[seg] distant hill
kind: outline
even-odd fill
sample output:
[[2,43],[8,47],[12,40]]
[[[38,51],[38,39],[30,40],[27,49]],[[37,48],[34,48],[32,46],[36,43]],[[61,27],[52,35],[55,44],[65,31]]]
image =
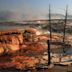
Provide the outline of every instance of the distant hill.
[[51,13],[51,18],[54,19],[64,19],[64,15],[60,14],[54,14],[56,13],[52,14]]
[[[51,18],[54,19],[65,19],[65,15],[61,14],[53,13],[52,15],[51,13]],[[72,19],[72,15],[68,15],[67,17],[68,19]],[[48,14],[48,16],[49,16],[49,15]]]

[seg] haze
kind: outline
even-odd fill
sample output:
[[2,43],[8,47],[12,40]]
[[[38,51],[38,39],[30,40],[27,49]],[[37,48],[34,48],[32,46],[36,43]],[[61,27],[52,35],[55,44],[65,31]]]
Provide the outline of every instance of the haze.
[[10,18],[14,19],[23,20],[27,20],[42,19],[47,19],[48,18],[47,14],[48,16],[48,9],[50,3],[51,5],[51,9],[52,13],[64,14],[65,12],[66,5],[70,6],[69,7],[69,12],[68,10],[69,14],[72,14],[72,3],[71,5],[72,1],[72,0],[0,0],[0,18],[1,20],[6,19],[10,19]]

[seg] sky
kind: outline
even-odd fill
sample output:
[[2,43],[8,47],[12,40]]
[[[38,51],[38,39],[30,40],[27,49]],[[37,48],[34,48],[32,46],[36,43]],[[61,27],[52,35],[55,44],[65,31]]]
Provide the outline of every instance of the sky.
[[34,19],[43,18],[47,18],[48,13],[49,3],[51,6],[51,13],[54,13],[65,14],[65,9],[67,4],[68,6],[68,13],[71,14],[72,14],[72,0],[0,0],[0,11],[9,11],[16,12],[22,14],[22,17],[26,19]]

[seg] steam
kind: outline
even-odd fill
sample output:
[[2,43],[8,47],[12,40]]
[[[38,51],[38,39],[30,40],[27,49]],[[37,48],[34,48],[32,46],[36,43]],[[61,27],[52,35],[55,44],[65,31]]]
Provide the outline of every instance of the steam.
[[[3,21],[18,21],[29,20],[42,19],[48,19],[48,14],[44,15],[46,14],[42,15],[44,14],[41,15],[40,13],[39,15],[37,14],[27,13],[28,14],[24,13],[23,14],[21,13],[20,13],[12,11],[0,11],[0,20]],[[55,14],[51,14],[51,18],[54,19],[64,19],[65,17],[65,16],[61,14],[57,14],[53,13]],[[68,15],[68,18],[71,19],[72,19],[72,15]]]
[[0,14],[0,20],[6,20],[10,21],[8,20],[13,21],[19,21],[23,20],[23,16],[25,16],[21,14],[16,12],[8,11],[1,11]]

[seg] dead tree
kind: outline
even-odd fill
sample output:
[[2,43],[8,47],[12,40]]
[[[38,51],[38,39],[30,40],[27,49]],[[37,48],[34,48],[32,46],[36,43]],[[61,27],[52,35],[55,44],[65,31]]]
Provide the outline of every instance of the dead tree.
[[49,23],[50,35],[50,40],[47,41],[48,47],[48,65],[52,64],[51,63],[51,60],[50,51],[51,39],[52,38],[51,33],[51,19],[50,8],[50,4],[49,7]]
[[49,24],[50,36],[50,43],[52,39],[52,35],[51,24],[51,13],[50,4],[49,6]]
[[68,5],[66,8],[66,13],[65,17],[64,24],[63,36],[63,51],[65,54],[65,40],[66,28],[67,21],[67,17],[68,13],[67,15],[68,9]]

